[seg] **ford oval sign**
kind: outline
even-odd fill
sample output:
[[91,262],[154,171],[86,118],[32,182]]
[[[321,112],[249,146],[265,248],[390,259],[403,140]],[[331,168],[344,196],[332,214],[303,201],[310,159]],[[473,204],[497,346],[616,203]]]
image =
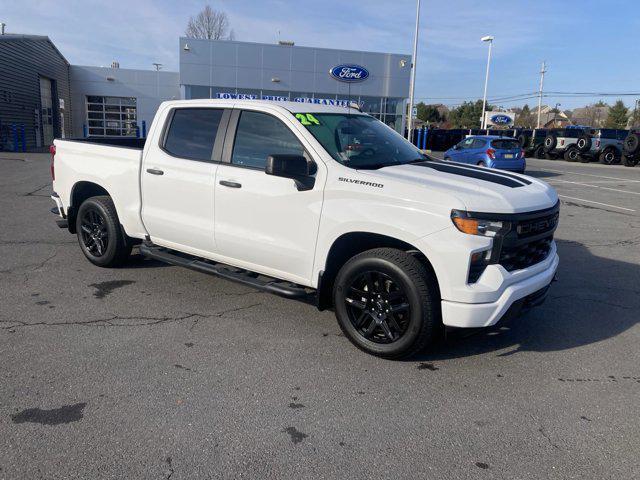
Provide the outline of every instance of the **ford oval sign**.
[[339,81],[346,82],[357,82],[365,80],[369,75],[368,70],[361,66],[356,65],[352,64],[343,64],[331,68],[329,72],[332,77]]
[[499,115],[493,115],[490,119],[491,123],[495,124],[496,125],[507,125],[511,123],[512,121],[511,117],[510,117],[506,115],[502,115],[498,114]]

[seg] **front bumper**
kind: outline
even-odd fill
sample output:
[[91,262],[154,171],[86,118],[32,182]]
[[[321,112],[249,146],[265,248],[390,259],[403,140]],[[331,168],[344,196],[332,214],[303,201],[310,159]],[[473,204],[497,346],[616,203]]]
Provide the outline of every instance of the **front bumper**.
[[[542,291],[546,294],[546,290],[555,277],[559,262],[559,257],[554,251],[552,256],[542,263],[548,263],[547,268],[533,275],[506,286],[497,300],[493,302],[483,303],[464,303],[445,300],[441,302],[443,324],[450,327],[467,328],[474,328],[493,326],[507,313],[512,314],[513,310],[509,311],[513,305],[520,306],[527,303],[527,298]],[[536,298],[536,304],[540,303],[545,297],[540,298]]]

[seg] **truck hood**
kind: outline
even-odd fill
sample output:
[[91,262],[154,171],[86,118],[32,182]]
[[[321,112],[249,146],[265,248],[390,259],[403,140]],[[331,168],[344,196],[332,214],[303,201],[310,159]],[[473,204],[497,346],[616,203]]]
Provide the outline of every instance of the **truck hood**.
[[378,170],[361,170],[360,173],[365,173],[375,178],[381,184],[396,182],[421,186],[431,194],[438,195],[451,195],[463,203],[468,211],[495,213],[517,213],[540,210],[552,207],[559,201],[556,191],[546,183],[531,177],[493,169],[437,160],[427,160],[419,163],[385,167]]

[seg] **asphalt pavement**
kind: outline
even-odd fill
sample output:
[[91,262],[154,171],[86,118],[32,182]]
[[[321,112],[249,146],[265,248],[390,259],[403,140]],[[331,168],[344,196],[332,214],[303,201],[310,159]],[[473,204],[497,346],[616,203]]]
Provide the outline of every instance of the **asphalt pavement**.
[[55,226],[47,155],[0,154],[0,479],[180,479],[257,478],[522,479],[565,478],[630,479],[640,477],[640,168],[529,159],[528,173],[551,183],[559,192],[562,205],[557,238],[561,260],[558,278],[546,303],[501,329],[454,337],[409,361],[386,361],[355,349],[342,335],[332,313],[189,270],[135,257],[122,269],[100,269],[84,259],[75,237]]

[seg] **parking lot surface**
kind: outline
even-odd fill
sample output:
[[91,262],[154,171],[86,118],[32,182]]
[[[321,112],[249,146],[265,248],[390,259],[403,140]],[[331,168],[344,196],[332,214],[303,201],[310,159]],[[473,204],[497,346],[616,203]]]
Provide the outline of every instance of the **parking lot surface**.
[[0,479],[177,478],[392,478],[396,479],[475,478],[539,479],[544,478],[639,478],[640,436],[640,168],[530,159],[527,172],[554,185],[562,201],[557,238],[561,260],[559,276],[546,303],[499,330],[456,336],[409,361],[386,361],[359,352],[343,337],[332,314],[206,275],[134,256],[124,269],[99,269],[85,260],[73,236],[55,226],[47,155],[0,155]]

